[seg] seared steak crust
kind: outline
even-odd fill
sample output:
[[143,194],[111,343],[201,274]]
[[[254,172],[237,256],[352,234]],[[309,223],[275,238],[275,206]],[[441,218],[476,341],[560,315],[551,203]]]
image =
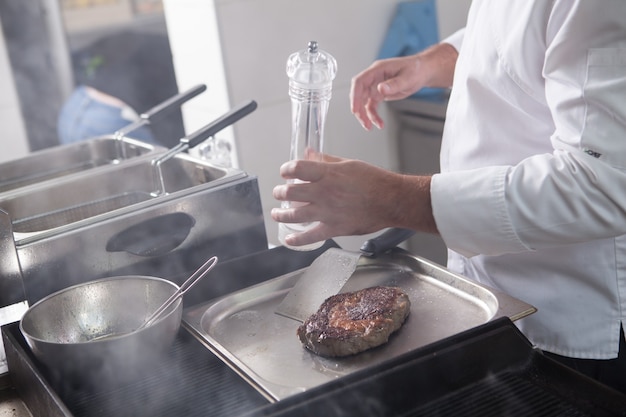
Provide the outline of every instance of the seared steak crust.
[[399,288],[378,286],[367,288],[353,292],[337,294],[326,299],[318,311],[308,318],[297,330],[297,335],[306,348],[319,355],[331,357],[339,357],[352,355],[386,343],[392,333],[401,327],[410,311],[410,301],[408,295]]

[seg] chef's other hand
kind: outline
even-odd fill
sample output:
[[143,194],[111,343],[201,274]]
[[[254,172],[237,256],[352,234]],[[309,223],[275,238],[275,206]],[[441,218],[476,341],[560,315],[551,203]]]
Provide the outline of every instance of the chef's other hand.
[[454,68],[458,54],[455,48],[448,44],[441,43],[414,55],[403,57],[385,59],[376,61],[365,70],[353,77],[351,86],[350,99],[352,112],[366,130],[370,130],[373,125],[382,130],[384,123],[378,112],[378,106],[381,101],[386,101],[403,99],[415,93],[424,87],[451,87]]
[[295,247],[321,241],[338,236],[359,235],[375,232],[390,227],[418,228],[425,231],[436,232],[430,204],[430,177],[406,176],[382,169],[361,161],[345,159],[324,155],[323,161],[301,160],[289,161],[281,166],[280,172],[282,177],[288,180],[298,179],[305,182],[294,182],[276,186],[273,191],[273,195],[277,200],[309,203],[296,207],[272,209],[271,216],[276,222],[293,223],[319,222],[317,226],[307,231],[287,236],[286,243]]

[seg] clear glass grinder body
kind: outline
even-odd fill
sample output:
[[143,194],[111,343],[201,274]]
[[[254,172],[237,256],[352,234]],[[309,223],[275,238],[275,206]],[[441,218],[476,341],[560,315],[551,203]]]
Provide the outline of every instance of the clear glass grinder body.
[[[310,41],[307,49],[296,52],[289,56],[286,68],[289,79],[289,93],[292,105],[292,129],[290,159],[315,159],[323,152],[324,128],[332,91],[332,82],[335,77],[337,69],[336,60],[328,53],[319,49],[316,41]],[[303,232],[315,226],[317,222],[311,223],[279,223],[278,236],[280,243],[292,249],[299,250],[314,250],[323,245],[324,241],[302,246],[290,246],[285,244],[284,239],[288,234]],[[290,202],[283,202],[280,207],[287,208],[306,203]]]

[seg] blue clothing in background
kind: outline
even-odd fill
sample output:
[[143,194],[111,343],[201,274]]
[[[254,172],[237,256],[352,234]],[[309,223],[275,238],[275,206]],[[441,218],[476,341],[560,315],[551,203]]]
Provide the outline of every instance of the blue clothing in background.
[[[87,139],[104,134],[112,134],[117,130],[132,123],[134,115],[146,112],[178,93],[170,46],[167,34],[159,33],[147,33],[139,30],[125,29],[118,32],[107,34],[71,53],[75,90],[59,114],[58,127],[60,143],[64,144]],[[145,139],[162,146],[174,147],[185,134],[180,108],[171,108],[164,117],[152,119],[149,127],[145,127],[129,136],[140,140]],[[120,113],[121,104],[129,106]],[[111,98],[118,100],[120,104],[107,100]]]
[[[91,97],[84,86],[78,86],[65,103],[59,115],[58,128],[59,139],[61,144],[68,144],[104,135],[110,135],[135,121],[131,116],[133,112],[130,108],[123,110],[122,108],[103,103]],[[155,140],[148,126],[143,126],[126,135],[131,138],[154,144]]]

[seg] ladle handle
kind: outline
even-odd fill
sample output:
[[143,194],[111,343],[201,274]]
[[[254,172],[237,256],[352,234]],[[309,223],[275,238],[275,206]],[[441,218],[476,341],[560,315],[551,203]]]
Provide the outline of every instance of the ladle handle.
[[214,267],[218,260],[217,256],[214,256],[208,260],[197,270],[180,286],[178,290],[174,293],[139,327],[134,331],[140,330],[150,325],[175,301],[184,294],[210,271]]

